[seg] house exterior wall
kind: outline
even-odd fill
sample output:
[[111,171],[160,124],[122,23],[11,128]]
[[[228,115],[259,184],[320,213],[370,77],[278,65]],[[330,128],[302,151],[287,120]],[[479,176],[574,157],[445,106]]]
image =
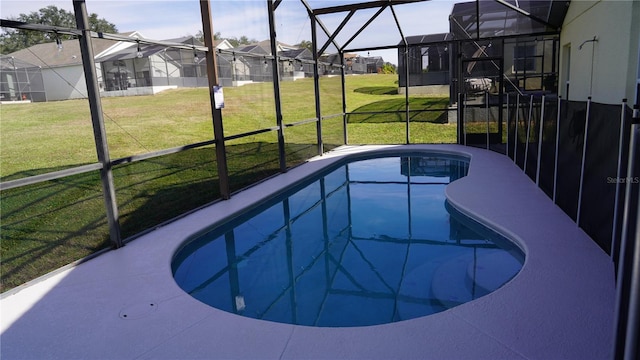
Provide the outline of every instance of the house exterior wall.
[[168,85],[167,75],[167,71],[165,63],[161,58],[155,55],[149,57],[150,66],[151,70],[151,81],[154,86],[159,85]]
[[[560,57],[560,94],[567,99],[566,81],[569,81],[568,100],[585,101],[590,94],[595,102],[614,104],[620,103],[624,98],[631,100],[635,97],[635,73],[639,43],[638,38],[640,31],[640,2],[636,1],[603,0],[595,1],[572,1],[564,21],[561,34]],[[595,37],[597,42],[582,43]],[[582,49],[578,48],[583,44]]]
[[638,66],[637,73],[636,77],[637,77],[635,97],[635,104],[640,104],[640,41],[638,46],[639,50],[638,55]]
[[71,66],[54,68],[42,68],[42,75],[47,101],[63,100],[83,98],[87,98],[86,82],[82,65],[75,65]]
[[626,92],[631,105],[636,104],[640,104],[640,3],[636,0],[632,9],[632,22],[629,45],[630,49],[629,55],[628,66],[629,82],[627,86]]

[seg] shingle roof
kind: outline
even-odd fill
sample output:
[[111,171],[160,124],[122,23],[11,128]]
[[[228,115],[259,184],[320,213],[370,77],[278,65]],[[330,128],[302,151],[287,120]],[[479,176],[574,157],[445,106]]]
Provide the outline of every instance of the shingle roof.
[[[199,46],[203,46],[204,44],[196,38],[193,36],[189,35],[178,38],[169,39],[163,40],[167,42],[178,43],[189,44]],[[220,40],[215,40],[213,45],[216,45],[222,41]]]
[[[63,49],[59,52],[54,42],[39,44],[6,55],[44,68],[77,65],[82,64],[79,41],[75,39],[62,41]],[[117,41],[93,38],[92,41],[94,56],[98,55],[117,43]],[[190,43],[195,42],[195,45],[201,46],[203,44],[192,36],[185,36],[179,38],[164,40],[168,42],[181,43]],[[162,47],[145,46],[145,52],[155,52],[160,51]],[[135,53],[136,48],[120,50],[118,53]],[[130,36],[137,32],[134,31],[117,34],[123,36]],[[224,40],[216,40],[216,45]]]
[[[255,53],[260,54],[271,54],[271,44],[270,40],[264,40],[259,42],[246,45],[241,45],[233,49],[238,51]],[[283,49],[283,51],[294,50],[299,49],[295,46],[292,46],[281,42],[277,42],[279,48]]]
[[237,51],[240,52],[259,54],[265,55],[270,53],[271,52],[258,44],[252,44],[248,45],[242,45],[233,49]]
[[290,50],[286,50],[279,52],[279,55],[285,57],[296,59],[313,59],[313,55],[312,54],[309,50],[305,48],[301,48],[301,49]]
[[[82,63],[79,40],[75,39],[62,41],[63,46],[62,51],[57,51],[56,42],[39,44],[12,53],[7,55],[44,68],[74,65]],[[102,39],[92,39],[92,46],[94,54],[100,53],[115,44],[114,41]]]
[[10,56],[0,55],[0,71],[11,71],[23,69],[37,68],[38,66],[35,65]]

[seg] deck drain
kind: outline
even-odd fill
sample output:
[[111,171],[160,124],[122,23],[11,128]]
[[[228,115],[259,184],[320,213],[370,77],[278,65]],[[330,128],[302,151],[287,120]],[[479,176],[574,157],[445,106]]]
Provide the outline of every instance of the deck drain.
[[143,302],[134,304],[130,304],[124,307],[120,312],[119,316],[123,319],[129,320],[134,319],[138,319],[149,315],[157,310],[158,304],[155,302],[149,301],[151,302]]

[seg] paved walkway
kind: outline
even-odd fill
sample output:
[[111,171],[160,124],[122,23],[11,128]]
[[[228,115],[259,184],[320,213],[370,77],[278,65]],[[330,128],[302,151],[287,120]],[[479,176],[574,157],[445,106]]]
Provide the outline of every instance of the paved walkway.
[[[521,171],[507,157],[480,149],[451,145],[344,147],[235,195],[231,200],[220,202],[147,234],[118,250],[109,252],[71,269],[59,273],[0,300],[1,359],[302,359],[342,359],[346,358],[381,359],[606,359],[611,357],[613,316],[615,294],[613,268],[610,258]],[[174,252],[186,238],[211,223],[243,208],[253,201],[296,181],[344,156],[363,151],[389,151],[403,148],[433,150],[466,154],[471,157],[469,175],[448,185],[446,192],[448,199],[457,209],[497,230],[519,244],[526,253],[525,263],[520,273],[509,283],[487,296],[434,315],[385,325],[356,328],[317,328],[274,323],[241,317],[204,305],[181,290],[173,280],[170,265]]]

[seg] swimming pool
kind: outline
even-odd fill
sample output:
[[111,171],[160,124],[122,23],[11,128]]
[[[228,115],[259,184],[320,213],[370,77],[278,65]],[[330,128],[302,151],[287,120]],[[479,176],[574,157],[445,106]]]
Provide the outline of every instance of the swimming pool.
[[470,220],[447,205],[444,190],[448,183],[466,175],[469,160],[464,157],[432,153],[411,153],[345,161],[303,182],[244,214],[191,239],[176,253],[172,265],[175,280],[182,289],[204,303],[226,311],[253,318],[301,325],[338,327],[374,325],[410,319],[436,313],[475,299],[497,289],[515,276],[522,266],[524,255],[519,248],[496,233]]

